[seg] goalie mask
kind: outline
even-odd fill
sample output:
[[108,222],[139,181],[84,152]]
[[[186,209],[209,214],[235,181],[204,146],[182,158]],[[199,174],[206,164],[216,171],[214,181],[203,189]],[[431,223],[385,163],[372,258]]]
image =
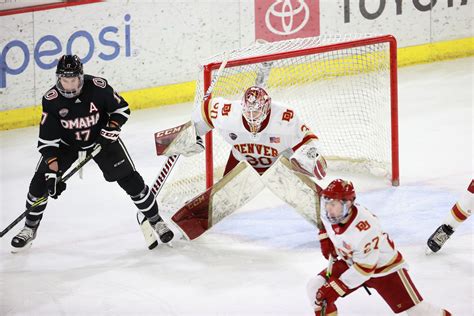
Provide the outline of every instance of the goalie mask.
[[332,224],[336,224],[340,223],[346,219],[349,214],[350,209],[355,198],[356,197],[354,187],[352,182],[340,179],[336,179],[329,184],[328,187],[321,192],[321,209],[324,210],[324,213],[328,221]]
[[262,123],[266,118],[270,111],[271,98],[263,88],[255,86],[252,86],[245,91],[242,103],[242,113],[244,117],[249,125],[252,133],[255,134],[257,133]]
[[61,94],[62,95],[67,98],[72,98],[78,96],[81,92],[84,82],[83,65],[80,59],[77,55],[63,55],[59,60],[57,65],[56,74],[57,81],[56,82],[56,87]]

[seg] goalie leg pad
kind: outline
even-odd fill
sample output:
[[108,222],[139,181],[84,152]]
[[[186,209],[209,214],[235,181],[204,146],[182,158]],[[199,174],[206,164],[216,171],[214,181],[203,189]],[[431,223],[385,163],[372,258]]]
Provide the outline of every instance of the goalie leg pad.
[[190,201],[189,200],[172,218],[172,219],[182,231],[188,239],[192,240],[203,234],[209,227],[209,221],[211,209],[210,210],[212,188],[210,188]]
[[184,205],[172,218],[172,219],[183,232],[185,236],[192,240],[198,237],[211,227],[217,223],[256,196],[264,187],[257,172],[245,161],[239,163],[236,167],[213,186]]
[[296,209],[295,210],[307,220],[321,229],[322,225],[320,218],[320,210],[319,195],[322,189],[307,176],[297,172],[294,172],[288,158],[282,156],[263,174],[262,179],[265,186],[284,201]]

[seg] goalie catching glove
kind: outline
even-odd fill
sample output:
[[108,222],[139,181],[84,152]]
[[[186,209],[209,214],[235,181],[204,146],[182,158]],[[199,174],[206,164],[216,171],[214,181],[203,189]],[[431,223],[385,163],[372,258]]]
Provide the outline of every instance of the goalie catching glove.
[[193,123],[190,121],[182,125],[155,133],[155,139],[156,151],[158,156],[162,155],[169,156],[177,155],[181,154],[187,157],[200,153],[204,150],[204,145],[203,140],[200,136],[196,135],[196,131]]
[[290,158],[291,163],[294,170],[303,174],[313,177],[315,177],[319,180],[323,179],[326,175],[327,164],[324,158],[319,153],[315,142],[313,141],[309,143],[302,146],[296,151],[293,154]]

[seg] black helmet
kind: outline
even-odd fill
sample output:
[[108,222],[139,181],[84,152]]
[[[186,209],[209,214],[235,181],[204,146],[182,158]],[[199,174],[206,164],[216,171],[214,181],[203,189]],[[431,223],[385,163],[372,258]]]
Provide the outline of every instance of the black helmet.
[[[59,59],[56,70],[56,75],[57,79],[56,86],[59,91],[64,97],[68,98],[72,98],[80,94],[84,82],[83,65],[80,59],[77,55],[64,55]],[[66,90],[62,85],[60,79],[64,77],[68,78],[75,77],[79,77],[79,86],[74,90]]]

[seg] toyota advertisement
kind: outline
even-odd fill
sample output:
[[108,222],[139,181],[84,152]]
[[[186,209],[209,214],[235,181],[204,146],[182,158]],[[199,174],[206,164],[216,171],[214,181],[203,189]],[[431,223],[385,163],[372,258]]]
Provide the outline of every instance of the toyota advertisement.
[[302,1],[300,0],[286,0],[282,1],[268,0],[259,0],[255,2],[255,30],[256,38],[263,39],[269,41],[279,41],[293,38],[308,37],[312,37],[320,35],[319,0]]

